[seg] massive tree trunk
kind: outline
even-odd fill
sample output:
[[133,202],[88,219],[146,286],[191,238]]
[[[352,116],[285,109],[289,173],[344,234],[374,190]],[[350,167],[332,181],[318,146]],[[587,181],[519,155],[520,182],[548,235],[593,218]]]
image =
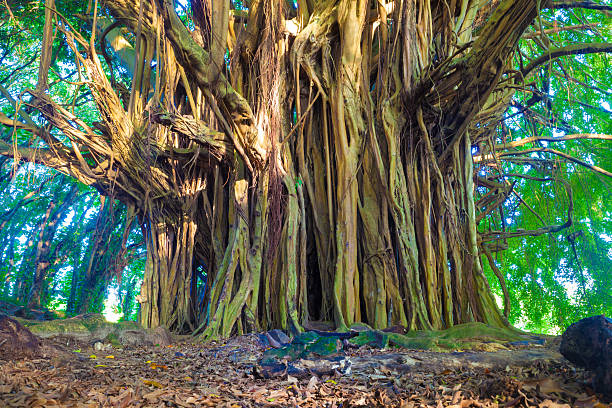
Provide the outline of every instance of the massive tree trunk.
[[141,323],[147,327],[156,327],[162,325],[184,328],[194,330],[197,318],[195,280],[193,264],[194,239],[197,231],[197,226],[195,222],[187,217],[182,217],[176,221],[168,222],[149,223],[146,228],[147,256],[144,280],[138,300],[141,305]]
[[[46,73],[33,93],[33,105],[72,142],[70,146],[24,119],[4,123],[38,134],[50,147],[35,152],[23,146],[18,157],[50,165],[135,207],[146,238],[147,260],[140,296],[140,321],[147,327],[164,325],[178,331],[200,332],[207,338],[273,327],[300,329],[309,320],[330,320],[341,330],[360,320],[378,328],[399,324],[415,329],[443,328],[476,320],[500,327],[508,324],[499,311],[483,274],[477,210],[474,199],[475,179],[472,154],[475,146],[492,137],[517,83],[525,79],[512,70],[511,59],[521,36],[536,16],[539,3],[533,0],[503,0],[498,2],[398,0],[394,1],[336,0],[286,2],[270,0],[251,0],[247,10],[230,10],[230,0],[191,0],[190,32],[169,0],[151,2],[107,1],[101,11],[94,7],[93,26],[97,35],[90,40],[72,31],[58,14],[55,21],[84,70],[102,122],[86,125],[43,93]],[[134,77],[129,92],[112,74],[109,80],[94,47],[96,40],[107,67],[121,66]],[[43,58],[51,51],[50,30],[46,30]],[[15,155],[8,144],[0,143],[3,155]],[[133,34],[134,42],[122,36],[121,25]],[[206,273],[206,284],[197,283],[200,270]],[[41,74],[50,67],[41,62]]]

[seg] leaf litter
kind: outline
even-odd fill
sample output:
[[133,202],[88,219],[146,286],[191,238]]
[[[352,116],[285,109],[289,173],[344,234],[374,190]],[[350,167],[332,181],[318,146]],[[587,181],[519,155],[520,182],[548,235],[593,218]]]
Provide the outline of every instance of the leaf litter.
[[[331,369],[317,370],[317,366],[324,366],[330,360],[311,358],[295,361],[309,375],[297,377],[283,372],[269,379],[262,378],[257,373],[258,361],[265,350],[257,341],[257,335],[247,335],[232,338],[222,343],[194,344],[186,337],[167,347],[149,346],[114,348],[94,355],[92,346],[84,343],[76,345],[50,339],[42,340],[45,352],[41,355],[0,362],[0,407],[304,407],[397,407],[406,408],[429,407],[536,407],[557,408],[568,407],[601,408],[612,406],[602,401],[590,388],[590,373],[574,367],[556,352],[555,345],[520,347],[505,347],[501,351],[444,353],[393,348],[380,350],[366,346],[341,351],[342,361],[351,361],[350,370]],[[337,357],[332,367],[339,367]],[[525,353],[533,357],[526,360]]]

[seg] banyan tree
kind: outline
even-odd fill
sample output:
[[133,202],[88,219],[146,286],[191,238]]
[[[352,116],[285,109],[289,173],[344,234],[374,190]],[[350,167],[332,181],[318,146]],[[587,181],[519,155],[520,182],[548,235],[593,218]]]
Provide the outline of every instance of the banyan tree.
[[[496,211],[509,194],[513,185],[499,167],[503,158],[532,157],[518,148],[534,143],[533,151],[553,148],[525,139],[515,140],[501,124],[516,92],[525,90],[544,66],[561,56],[611,52],[612,44],[597,42],[556,47],[547,40],[542,13],[555,8],[564,13],[579,8],[610,14],[612,7],[590,2],[523,0],[244,0],[90,0],[88,4],[63,0],[39,2],[8,1],[1,16],[8,25],[32,15],[33,27],[19,26],[19,30],[36,30],[34,21],[40,21],[40,53],[33,86],[1,91],[12,108],[0,116],[4,128],[0,154],[50,167],[126,204],[145,235],[147,254],[144,281],[139,295],[141,324],[150,327],[164,325],[175,331],[200,333],[207,338],[270,328],[301,329],[308,321],[332,321],[340,331],[359,321],[377,328],[400,324],[411,329],[438,329],[475,321],[505,327],[508,304],[500,312],[482,268],[508,237],[535,235],[559,230],[571,224],[571,198],[567,220],[535,230],[478,230],[479,223]],[[555,135],[548,143],[581,138],[610,138],[603,134]],[[522,53],[518,45],[529,35],[540,55]],[[555,150],[564,160],[572,160],[609,176],[609,172]],[[70,84],[73,95],[54,92],[58,82]]]

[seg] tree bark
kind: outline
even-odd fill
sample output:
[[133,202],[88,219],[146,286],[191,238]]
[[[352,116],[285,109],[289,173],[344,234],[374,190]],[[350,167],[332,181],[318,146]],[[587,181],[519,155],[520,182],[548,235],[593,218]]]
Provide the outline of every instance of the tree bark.
[[[486,214],[477,216],[472,149],[493,137],[518,81],[511,64],[520,37],[536,17],[539,2],[531,0],[501,0],[492,11],[481,2],[379,1],[375,8],[363,0],[299,1],[295,10],[271,0],[252,0],[245,20],[224,0],[194,1],[193,33],[186,27],[169,0],[146,2],[120,0],[106,3],[110,13],[99,28],[106,65],[128,67],[134,78],[129,91],[110,79],[89,42],[63,24],[56,25],[82,66],[102,122],[89,124],[74,117],[51,98],[38,92],[32,105],[71,141],[70,148],[45,129],[8,119],[2,122],[37,135],[48,147],[36,151],[22,146],[18,152],[23,160],[44,162],[135,208],[144,232],[147,254],[144,279],[139,297],[141,323],[146,327],[166,326],[176,331],[201,333],[204,338],[226,337],[235,333],[278,327],[298,331],[311,320],[327,320],[343,331],[360,320],[378,328],[399,324],[412,329],[440,329],[475,320],[500,327],[509,325],[498,309],[483,274],[478,223]],[[1,154],[15,156],[11,145],[0,143]],[[206,273],[206,285],[198,285],[198,266]],[[121,37],[120,24],[131,33],[130,41]],[[113,47],[115,60],[105,52]]]

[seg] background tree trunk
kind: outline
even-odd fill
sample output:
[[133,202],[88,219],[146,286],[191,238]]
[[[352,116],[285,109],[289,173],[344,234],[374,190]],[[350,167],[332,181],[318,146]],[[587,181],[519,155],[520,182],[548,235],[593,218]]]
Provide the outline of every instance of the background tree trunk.
[[53,200],[49,206],[39,233],[34,262],[35,269],[31,288],[28,297],[27,306],[30,308],[39,308],[41,305],[41,297],[45,291],[45,282],[51,263],[50,252],[51,254],[51,245],[59,224],[65,218],[70,207],[73,204],[78,192],[78,185],[74,184],[72,188],[61,199],[61,204],[55,208],[56,204]]

